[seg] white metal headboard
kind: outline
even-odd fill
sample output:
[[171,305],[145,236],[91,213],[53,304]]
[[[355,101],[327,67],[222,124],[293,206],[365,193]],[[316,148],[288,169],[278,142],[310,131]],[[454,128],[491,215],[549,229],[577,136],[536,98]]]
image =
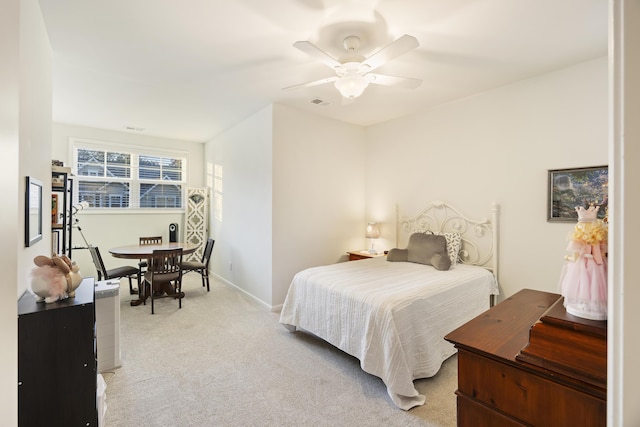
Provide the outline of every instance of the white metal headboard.
[[396,247],[400,247],[400,238],[401,234],[405,236],[405,247],[409,237],[412,233],[429,231],[446,233],[451,232],[459,233],[462,241],[460,253],[460,258],[463,263],[473,265],[482,266],[492,271],[497,281],[498,275],[498,224],[499,206],[496,202],[492,202],[492,221],[485,219],[476,220],[466,217],[457,209],[442,201],[434,201],[428,205],[417,214],[411,217],[400,217],[399,209],[396,208],[397,227],[396,232]]

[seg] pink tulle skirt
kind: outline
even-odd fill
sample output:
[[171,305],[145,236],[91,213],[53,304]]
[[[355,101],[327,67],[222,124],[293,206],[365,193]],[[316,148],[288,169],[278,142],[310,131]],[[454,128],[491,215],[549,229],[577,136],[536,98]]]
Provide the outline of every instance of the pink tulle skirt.
[[564,305],[568,312],[579,317],[595,320],[605,320],[607,317],[607,261],[605,257],[601,264],[596,263],[591,254],[580,254],[576,261],[569,260],[566,262],[561,273],[559,288],[564,298]]

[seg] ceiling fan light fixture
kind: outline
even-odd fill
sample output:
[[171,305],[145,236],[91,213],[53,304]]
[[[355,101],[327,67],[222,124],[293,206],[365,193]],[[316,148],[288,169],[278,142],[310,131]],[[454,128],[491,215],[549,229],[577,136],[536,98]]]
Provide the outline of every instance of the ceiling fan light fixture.
[[287,89],[303,88],[333,82],[336,88],[345,99],[353,99],[361,96],[370,83],[389,86],[400,86],[411,89],[417,88],[422,80],[409,78],[370,73],[387,62],[402,54],[418,47],[419,43],[415,37],[406,34],[384,46],[368,57],[362,56],[356,52],[360,45],[360,40],[358,36],[347,36],[344,40],[344,46],[346,54],[336,58],[322,50],[309,41],[297,41],[292,46],[312,56],[318,58],[335,72],[335,76],[283,88]]
[[353,75],[347,74],[339,79],[335,82],[335,86],[344,98],[353,99],[358,97],[362,94],[369,84],[369,80],[362,76],[357,74]]

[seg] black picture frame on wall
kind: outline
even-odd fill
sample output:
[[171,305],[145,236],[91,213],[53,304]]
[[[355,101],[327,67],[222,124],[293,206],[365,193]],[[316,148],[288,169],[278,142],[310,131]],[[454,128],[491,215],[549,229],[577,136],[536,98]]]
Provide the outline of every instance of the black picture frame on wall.
[[25,246],[30,247],[43,238],[43,228],[42,224],[43,214],[42,182],[32,177],[28,176],[26,178],[25,205]]
[[577,222],[578,218],[575,208],[581,206],[588,208],[591,204],[600,206],[598,213],[598,218],[604,218],[606,214],[606,209],[608,202],[608,166],[601,166],[564,169],[548,170],[548,189],[547,222]]

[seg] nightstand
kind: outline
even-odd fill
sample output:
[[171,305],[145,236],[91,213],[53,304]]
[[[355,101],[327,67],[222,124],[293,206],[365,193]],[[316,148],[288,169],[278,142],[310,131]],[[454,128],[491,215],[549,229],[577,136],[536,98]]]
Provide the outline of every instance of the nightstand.
[[366,250],[362,251],[351,251],[347,252],[349,256],[349,261],[359,260],[364,259],[383,256],[387,255],[383,252],[374,253],[370,253]]

